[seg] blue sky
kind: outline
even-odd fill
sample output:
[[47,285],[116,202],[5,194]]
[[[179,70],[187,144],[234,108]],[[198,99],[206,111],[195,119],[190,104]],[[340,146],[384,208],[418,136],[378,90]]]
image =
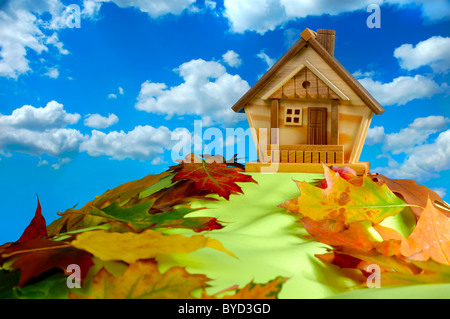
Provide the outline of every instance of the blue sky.
[[[336,57],[375,97],[387,109],[383,115],[374,117],[360,161],[371,161],[372,172],[379,172],[389,177],[414,179],[437,191],[447,200],[450,193],[450,113],[449,109],[450,31],[450,2],[443,0],[374,0],[370,1],[228,0],[221,1],[161,0],[7,1],[0,1],[0,215],[0,242],[17,240],[34,214],[38,193],[47,223],[57,218],[57,214],[77,204],[82,205],[107,190],[125,182],[163,171],[174,164],[171,154],[173,146],[194,136],[194,120],[202,120],[203,129],[249,128],[244,115],[231,112],[231,105],[288,50],[304,28],[336,30]],[[369,4],[380,4],[380,28],[368,28],[366,21],[371,13],[366,11]]]

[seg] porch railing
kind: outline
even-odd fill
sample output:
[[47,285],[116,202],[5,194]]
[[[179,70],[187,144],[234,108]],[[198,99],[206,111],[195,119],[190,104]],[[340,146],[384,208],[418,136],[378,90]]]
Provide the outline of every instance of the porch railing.
[[338,164],[342,164],[344,160],[344,149],[343,145],[287,145],[269,144],[267,146],[267,150],[263,150],[263,162],[284,163],[317,163]]

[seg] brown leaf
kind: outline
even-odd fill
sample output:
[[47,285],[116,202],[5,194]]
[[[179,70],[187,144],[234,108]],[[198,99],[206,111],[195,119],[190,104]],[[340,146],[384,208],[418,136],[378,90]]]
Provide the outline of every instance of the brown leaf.
[[380,185],[386,184],[389,189],[397,196],[402,199],[408,204],[415,205],[410,207],[418,220],[421,214],[423,209],[426,205],[429,197],[432,202],[437,201],[443,201],[438,194],[425,186],[418,184],[416,181],[408,179],[391,179],[383,175],[377,174],[375,175],[370,175],[371,179],[375,182]]

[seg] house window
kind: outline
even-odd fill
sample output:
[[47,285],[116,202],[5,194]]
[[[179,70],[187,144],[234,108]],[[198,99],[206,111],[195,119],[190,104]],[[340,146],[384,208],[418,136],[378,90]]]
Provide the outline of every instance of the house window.
[[285,125],[303,126],[302,125],[302,108],[300,107],[285,107],[285,114],[284,121]]

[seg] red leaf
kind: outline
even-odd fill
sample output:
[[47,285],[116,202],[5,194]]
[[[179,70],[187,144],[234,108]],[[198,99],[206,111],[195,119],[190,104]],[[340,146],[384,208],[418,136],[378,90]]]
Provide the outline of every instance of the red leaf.
[[190,163],[192,156],[188,156],[185,161],[178,165],[170,168],[177,174],[173,177],[172,181],[192,180],[194,183],[193,187],[199,191],[204,191],[217,194],[222,197],[228,200],[231,194],[235,194],[242,193],[242,189],[235,183],[242,182],[257,182],[249,175],[239,173],[241,169],[235,167],[231,167],[225,163],[218,163],[214,161],[213,163],[208,163],[205,161]]
[[39,197],[37,198],[38,202],[38,203],[34,218],[32,219],[30,223],[26,228],[21,236],[18,241],[24,241],[38,238],[42,238],[47,237],[46,221],[42,214],[41,210],[41,206],[39,201]]
[[48,270],[55,268],[61,268],[67,275],[71,273],[67,272],[67,267],[72,264],[77,264],[80,268],[80,280],[82,282],[93,263],[91,254],[82,250],[75,248],[64,242],[58,242],[47,239],[41,239],[37,238],[22,242],[18,242],[6,247],[0,251],[0,262],[3,263],[8,260],[12,260],[11,268],[20,269],[20,277],[18,287],[22,287],[31,279],[38,276]]
[[202,226],[195,229],[193,230],[196,232],[208,231],[216,229],[222,229],[224,226],[218,222],[216,218],[210,217],[204,217],[209,219],[209,221]]

